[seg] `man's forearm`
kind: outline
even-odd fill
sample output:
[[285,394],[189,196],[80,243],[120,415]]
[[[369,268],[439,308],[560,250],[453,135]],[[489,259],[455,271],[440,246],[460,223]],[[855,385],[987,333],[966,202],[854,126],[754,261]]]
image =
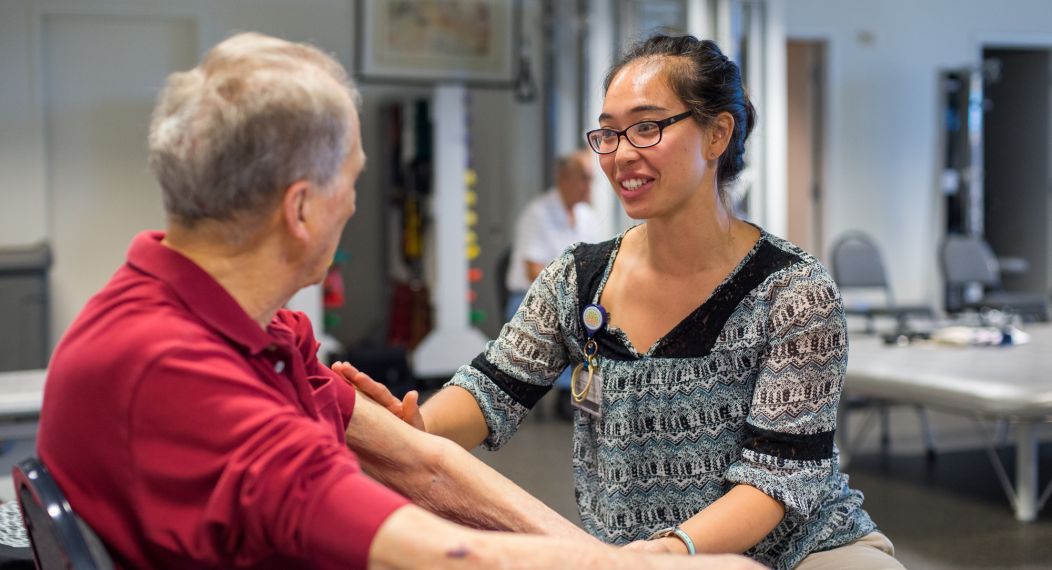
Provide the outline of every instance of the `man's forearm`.
[[441,514],[451,506],[454,511],[447,513],[460,523],[474,528],[504,530],[536,534],[546,534],[578,539],[596,540],[514,483],[458,446],[443,443],[447,450],[439,460],[439,468],[422,497],[421,504],[432,511]]
[[560,568],[572,568],[614,570],[643,570],[654,569],[677,570],[760,570],[761,566],[740,556],[683,556],[667,554],[651,554],[622,550],[594,541],[584,542],[567,537],[545,537],[469,530],[441,520],[412,506],[405,506],[394,513],[383,523],[374,539],[369,552],[370,568],[390,570],[419,568],[466,569],[512,568],[522,570]]
[[348,444],[357,454],[365,472],[385,485],[403,494],[420,506],[442,517],[474,528],[556,535],[593,541],[589,535],[462,448],[449,440],[419,431],[409,426],[360,394],[346,436]]

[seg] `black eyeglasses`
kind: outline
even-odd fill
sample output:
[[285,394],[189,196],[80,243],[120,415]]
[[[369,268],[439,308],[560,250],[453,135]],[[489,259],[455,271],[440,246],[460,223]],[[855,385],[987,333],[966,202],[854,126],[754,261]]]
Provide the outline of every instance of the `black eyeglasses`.
[[692,112],[688,111],[657,121],[642,121],[634,124],[621,131],[604,128],[588,131],[585,135],[587,141],[592,150],[598,154],[609,154],[614,152],[618,149],[621,136],[625,137],[631,145],[637,148],[646,148],[654,146],[661,141],[663,131],[666,127],[691,116]]

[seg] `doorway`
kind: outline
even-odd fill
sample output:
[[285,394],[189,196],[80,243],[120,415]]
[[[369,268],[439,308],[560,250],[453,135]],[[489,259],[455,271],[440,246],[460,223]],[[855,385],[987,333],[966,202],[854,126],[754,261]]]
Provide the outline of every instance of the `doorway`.
[[1052,128],[1052,49],[1037,47],[989,47],[983,50],[984,67],[995,71],[987,74],[984,87],[983,158],[983,222],[985,237],[997,256],[1024,260],[1018,271],[1002,271],[1003,284],[1006,290],[1047,295],[1052,289],[1052,229],[1049,222],[1052,218]]
[[817,257],[821,257],[823,248],[824,150],[823,146],[826,45],[825,41],[787,40],[787,55],[787,233],[786,238]]

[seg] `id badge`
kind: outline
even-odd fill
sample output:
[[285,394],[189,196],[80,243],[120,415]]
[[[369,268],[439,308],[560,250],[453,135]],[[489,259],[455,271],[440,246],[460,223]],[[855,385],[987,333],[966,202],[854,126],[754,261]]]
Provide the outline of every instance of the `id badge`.
[[580,400],[572,395],[576,391],[571,391],[571,403],[573,407],[595,418],[600,418],[602,414],[602,375],[597,366],[586,369],[583,364],[575,368],[571,381],[571,386],[580,386],[584,396]]
[[598,364],[599,360],[598,355],[599,347],[594,337],[606,324],[608,316],[605,310],[599,304],[588,304],[582,312],[582,323],[587,332],[588,338],[583,347],[584,361],[573,370],[571,377],[571,403],[574,407],[595,418],[600,418],[602,413],[601,405],[602,395],[602,377]]

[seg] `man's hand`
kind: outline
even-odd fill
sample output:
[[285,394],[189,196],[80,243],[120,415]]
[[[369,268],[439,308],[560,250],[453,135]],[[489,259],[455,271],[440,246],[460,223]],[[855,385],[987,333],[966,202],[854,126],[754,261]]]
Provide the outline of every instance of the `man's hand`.
[[374,380],[346,362],[337,362],[332,365],[332,370],[340,375],[354,387],[410,425],[422,431],[426,431],[424,420],[419,409],[419,393],[415,390],[408,392],[400,402],[386,386]]
[[625,550],[640,552],[683,554],[687,553],[686,546],[679,539],[671,537],[660,538],[662,539],[650,540],[638,540],[625,545],[621,548]]

